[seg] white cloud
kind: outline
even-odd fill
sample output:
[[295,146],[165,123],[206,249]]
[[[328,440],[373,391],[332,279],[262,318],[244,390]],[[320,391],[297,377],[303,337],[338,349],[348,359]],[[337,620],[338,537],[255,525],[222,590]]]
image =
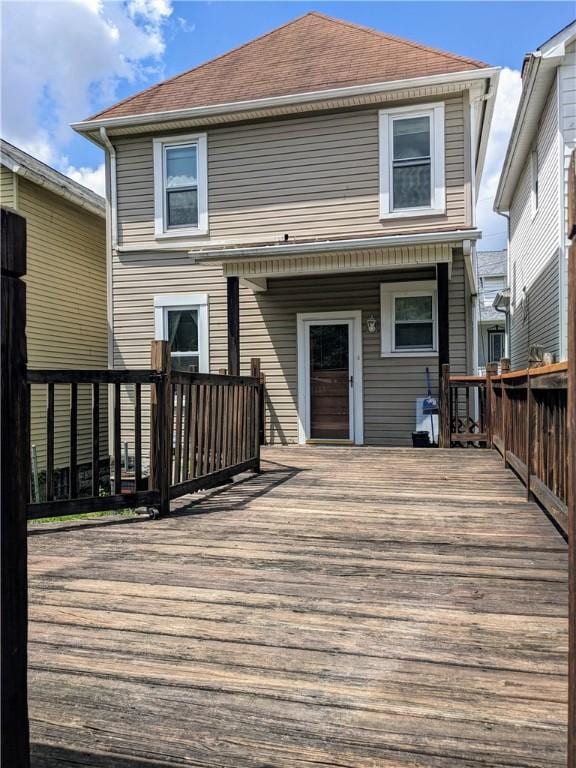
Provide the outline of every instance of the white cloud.
[[[166,23],[172,11],[171,0],[128,0],[124,3],[99,0],[68,0],[56,2],[49,0],[43,2],[10,2],[1,4],[1,61],[2,97],[0,118],[3,137],[37,157],[63,170],[69,165],[65,153],[67,146],[74,136],[68,123],[85,118],[113,101],[120,81],[148,84],[151,76],[158,75],[165,46],[163,37]],[[78,168],[72,170],[97,185],[101,169]]]
[[480,250],[495,250],[506,247],[507,231],[506,220],[493,211],[494,199],[510,135],[512,129],[521,92],[521,74],[515,70],[504,68],[501,72],[482,180],[477,201],[477,223],[483,233],[483,237],[478,246]]
[[105,166],[102,164],[95,168],[85,167],[76,168],[70,165],[62,171],[73,180],[91,189],[98,194],[105,196]]

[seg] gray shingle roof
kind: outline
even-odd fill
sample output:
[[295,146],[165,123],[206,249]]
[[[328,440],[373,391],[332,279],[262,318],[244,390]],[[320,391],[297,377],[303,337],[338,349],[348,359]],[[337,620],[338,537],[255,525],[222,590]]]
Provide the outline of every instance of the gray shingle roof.
[[498,251],[476,251],[476,267],[478,276],[501,275],[507,275],[507,250],[500,250]]
[[482,278],[493,276],[504,276],[504,285],[507,284],[507,250],[501,250],[497,251],[476,251],[476,271],[478,286],[478,296],[480,319],[481,322],[490,322],[497,321],[502,323],[504,319],[504,315],[493,308],[484,304],[484,297],[482,285]]

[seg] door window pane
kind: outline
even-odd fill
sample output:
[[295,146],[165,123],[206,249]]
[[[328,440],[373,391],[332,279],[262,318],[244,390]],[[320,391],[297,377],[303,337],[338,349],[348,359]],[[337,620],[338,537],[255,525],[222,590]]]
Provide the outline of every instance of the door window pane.
[[499,362],[504,357],[505,335],[503,331],[489,331],[489,362]]
[[348,325],[318,325],[310,327],[310,343],[311,365],[312,370],[348,370],[349,365],[348,352]]
[[181,147],[170,147],[166,148],[166,188],[177,188],[188,187],[197,185],[197,149],[196,145]]

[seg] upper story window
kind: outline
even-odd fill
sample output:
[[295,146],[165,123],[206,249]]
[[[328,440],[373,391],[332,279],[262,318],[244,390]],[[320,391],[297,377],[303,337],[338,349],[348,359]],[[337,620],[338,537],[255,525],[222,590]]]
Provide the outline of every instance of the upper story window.
[[444,125],[444,104],[439,104],[381,110],[379,118],[380,144],[380,218],[405,217],[424,215],[436,215],[445,213]]
[[154,139],[155,237],[178,237],[194,235],[204,235],[208,233],[207,188],[207,146],[206,133],[176,137]]

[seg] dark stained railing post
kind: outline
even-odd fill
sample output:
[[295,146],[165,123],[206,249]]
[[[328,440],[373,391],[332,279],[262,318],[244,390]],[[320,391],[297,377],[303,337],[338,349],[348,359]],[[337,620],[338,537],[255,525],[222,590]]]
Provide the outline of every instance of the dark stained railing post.
[[159,376],[151,388],[151,429],[150,452],[151,469],[150,476],[150,489],[158,489],[160,497],[158,511],[161,516],[169,514],[170,510],[170,495],[172,415],[172,386],[170,378],[171,368],[170,347],[168,341],[151,341],[151,368]]
[[1,413],[2,450],[1,455],[1,672],[1,753],[4,761],[14,768],[29,768],[29,737],[27,691],[27,506],[29,491],[30,436],[29,431],[29,404],[27,378],[26,315],[26,288],[22,278],[26,273],[26,223],[24,218],[3,208],[1,214]]
[[575,768],[576,764],[576,152],[573,151],[569,168],[568,189],[568,234],[572,242],[569,251],[568,278],[568,408],[567,421],[568,449],[568,476],[567,480],[569,567],[569,676],[568,713],[568,768]]
[[254,443],[254,452],[258,459],[258,466],[256,471],[260,471],[260,446],[263,445],[264,431],[264,426],[263,422],[264,414],[264,392],[263,375],[261,369],[261,362],[260,358],[251,358],[251,376],[257,379],[259,383],[254,392],[254,402],[253,406],[254,410],[253,418],[254,428],[254,433],[252,438]]
[[444,364],[441,369],[440,392],[440,410],[441,420],[439,440],[439,448],[450,448],[451,444],[451,428],[450,375],[450,368],[449,364]]

